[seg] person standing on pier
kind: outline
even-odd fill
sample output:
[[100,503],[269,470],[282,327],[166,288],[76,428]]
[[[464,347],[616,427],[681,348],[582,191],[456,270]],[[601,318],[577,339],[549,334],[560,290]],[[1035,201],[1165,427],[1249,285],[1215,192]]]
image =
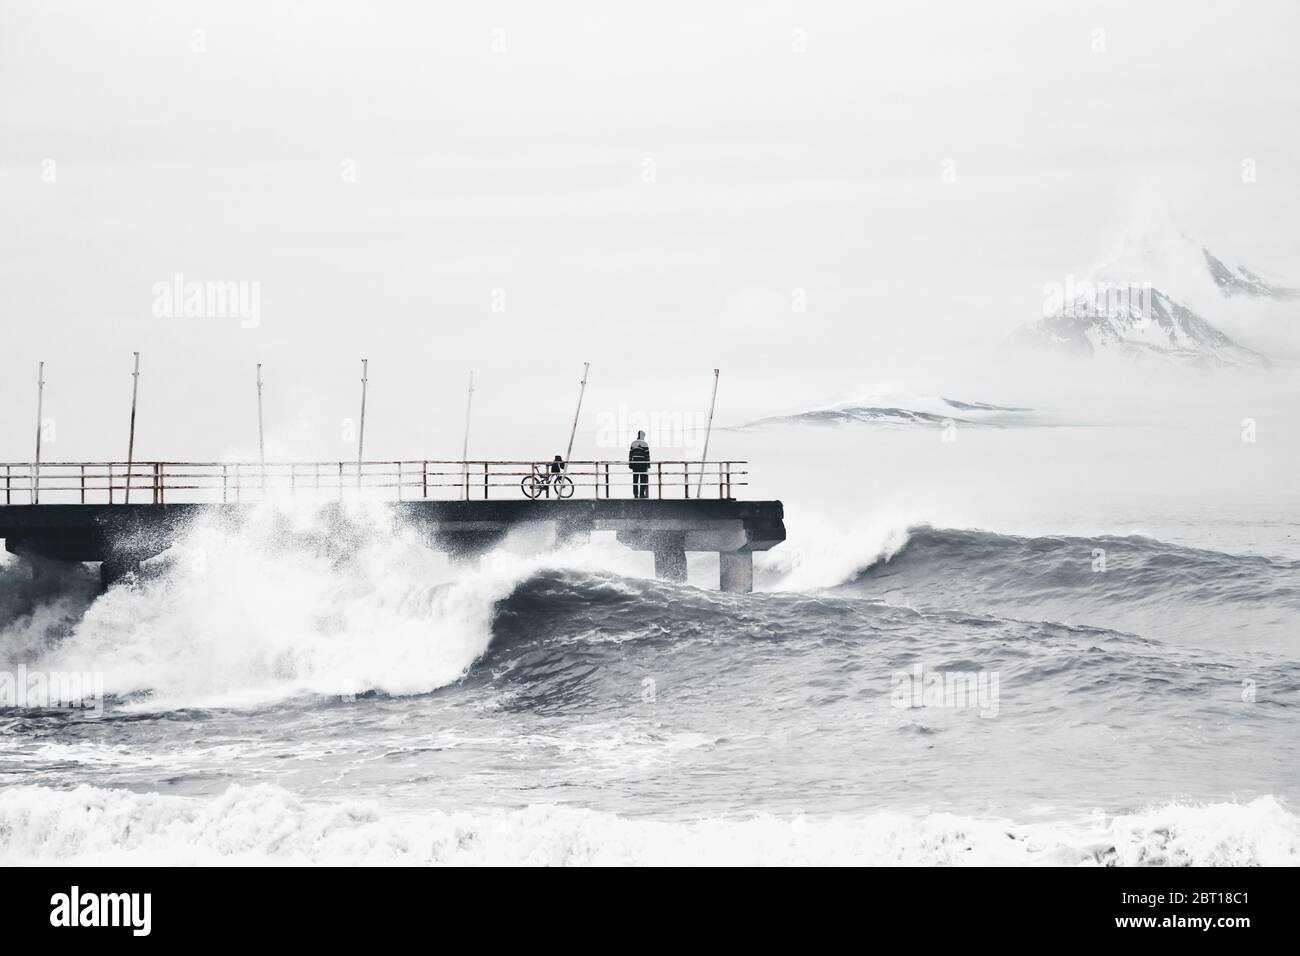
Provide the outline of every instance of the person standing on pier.
[[645,438],[645,431],[638,431],[636,439],[631,443],[628,460],[629,466],[633,473],[633,498],[649,498],[648,475],[650,459],[650,450]]

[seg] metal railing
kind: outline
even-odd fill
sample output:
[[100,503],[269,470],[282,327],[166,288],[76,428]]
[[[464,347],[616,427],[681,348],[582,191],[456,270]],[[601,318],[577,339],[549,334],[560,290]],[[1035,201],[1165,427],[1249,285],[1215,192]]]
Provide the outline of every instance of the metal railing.
[[[133,462],[82,462],[0,463],[0,501],[7,505],[74,503],[85,504],[242,502],[283,496],[331,498],[362,497],[390,500],[453,500],[589,498],[634,498],[635,477],[626,461],[568,461],[560,479],[550,475],[551,461],[406,461],[266,462]],[[651,461],[645,474],[643,497],[657,499],[734,498],[735,489],[747,486],[745,461]]]

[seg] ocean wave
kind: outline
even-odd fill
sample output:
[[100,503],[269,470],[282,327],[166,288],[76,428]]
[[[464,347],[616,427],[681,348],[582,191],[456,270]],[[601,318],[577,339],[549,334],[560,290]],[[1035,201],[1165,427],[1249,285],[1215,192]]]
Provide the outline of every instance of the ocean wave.
[[455,567],[414,533],[397,524],[388,509],[358,507],[351,515],[346,552],[332,545],[335,528],[320,527],[320,513],[271,511],[233,528],[217,521],[197,523],[183,539],[138,576],[98,596],[77,593],[51,603],[33,594],[26,614],[16,607],[0,641],[0,662],[44,670],[103,673],[106,693],[118,699],[138,699],[146,708],[249,706],[296,696],[353,694],[373,690],[391,694],[425,693],[457,680],[490,644],[492,608],[537,568],[535,562],[501,550],[472,570]]
[[[947,579],[976,575],[991,588],[1050,593],[1057,588],[1072,589],[1095,580],[1107,581],[1121,597],[1133,599],[1178,588],[1203,603],[1252,602],[1262,599],[1280,600],[1300,610],[1300,561],[1254,555],[1239,555],[1177,545],[1142,536],[1099,535],[1094,537],[1048,536],[1022,537],[979,530],[937,528],[920,524],[909,529],[905,539],[884,555],[873,554],[846,583],[858,583],[923,567],[931,576]],[[1091,577],[1116,572],[1112,579]]]
[[1265,649],[1294,651],[1295,623],[1300,612],[1300,561],[1255,555],[1239,555],[1186,547],[1139,536],[1055,537],[1021,537],[976,530],[941,529],[923,525],[911,528],[904,539],[885,550],[869,543],[857,568],[838,584],[838,591],[914,606],[935,606],[1121,629],[1172,642],[1245,642]]
[[184,865],[188,864],[527,865],[1124,865],[1227,866],[1300,864],[1300,819],[1270,795],[1244,803],[1172,804],[1121,814],[1084,813],[1050,822],[971,817],[946,812],[892,811],[824,817],[762,815],[682,821],[654,820],[554,805],[469,812],[393,810],[371,802],[308,802],[275,785],[235,786],[214,797],[192,798],[82,786],[69,791],[27,786],[0,791],[0,860],[9,865]]
[[[508,541],[475,563],[453,564],[395,521],[388,509],[360,507],[350,515],[346,550],[334,546],[316,511],[273,512],[235,526],[201,522],[139,577],[96,597],[95,574],[78,565],[34,575],[24,561],[0,563],[0,667],[100,673],[118,711],[261,707],[292,699],[359,694],[423,695],[454,684],[512,683],[523,706],[562,705],[584,691],[595,700],[618,701],[638,668],[687,686],[704,678],[738,688],[763,665],[754,647],[779,642],[791,673],[826,682],[836,666],[882,681],[919,660],[949,668],[998,671],[1025,684],[1069,691],[1086,684],[1110,699],[1121,691],[1107,685],[1120,676],[1187,687],[1267,675],[1279,701],[1289,700],[1295,685],[1293,669],[1218,657],[1203,664],[1147,642],[1217,629],[1275,631],[1294,641],[1297,563],[1198,551],[1140,538],[1032,538],[918,527],[901,536],[883,525],[867,546],[873,557],[835,588],[807,587],[736,596],[636,576],[636,557],[612,542],[558,550],[543,541]],[[1104,574],[1091,571],[1094,548],[1104,548],[1110,567]],[[787,567],[786,580],[809,568]]]
[[499,605],[532,580],[521,599],[549,609],[549,620],[580,609],[640,600],[656,583],[633,578],[637,556],[613,542],[558,548],[526,526],[474,561],[458,562],[430,548],[420,531],[406,527],[381,505],[350,504],[341,520],[309,505],[297,509],[281,503],[260,508],[238,524],[214,519],[196,521],[175,545],[130,578],[99,595],[96,573],[83,565],[6,557],[0,564],[0,668],[103,674],[105,691],[119,709],[147,711],[218,708],[256,708],[295,698],[350,696],[370,692],[393,696],[427,694],[460,680],[493,644]]

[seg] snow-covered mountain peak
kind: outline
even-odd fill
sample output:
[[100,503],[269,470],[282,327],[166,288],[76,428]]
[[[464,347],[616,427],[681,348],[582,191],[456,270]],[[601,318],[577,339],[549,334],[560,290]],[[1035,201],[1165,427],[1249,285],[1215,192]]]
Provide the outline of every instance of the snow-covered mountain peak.
[[1070,275],[1064,282],[1046,284],[1042,317],[1018,328],[1009,338],[1010,344],[1087,357],[1102,353],[1169,364],[1202,367],[1236,366],[1266,368],[1270,363],[1264,355],[1233,340],[1205,317],[1217,314],[1231,297],[1247,297],[1283,301],[1300,295],[1295,289],[1269,281],[1240,264],[1211,251],[1205,242],[1163,217],[1150,217],[1127,228],[1111,255],[1091,269],[1083,280]]

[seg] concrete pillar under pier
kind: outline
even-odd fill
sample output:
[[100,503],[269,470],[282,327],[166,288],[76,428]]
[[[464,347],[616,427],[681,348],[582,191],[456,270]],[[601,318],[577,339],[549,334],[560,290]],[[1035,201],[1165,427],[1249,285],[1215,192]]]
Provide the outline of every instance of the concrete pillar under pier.
[[685,549],[678,545],[662,545],[654,550],[655,574],[659,579],[682,583],[687,580],[687,565]]
[[139,561],[119,559],[108,559],[100,563],[100,582],[101,592],[108,590],[110,586],[119,582],[129,573],[139,573],[140,565]]
[[719,585],[721,591],[731,593],[751,593],[753,589],[753,563],[751,551],[719,552]]

